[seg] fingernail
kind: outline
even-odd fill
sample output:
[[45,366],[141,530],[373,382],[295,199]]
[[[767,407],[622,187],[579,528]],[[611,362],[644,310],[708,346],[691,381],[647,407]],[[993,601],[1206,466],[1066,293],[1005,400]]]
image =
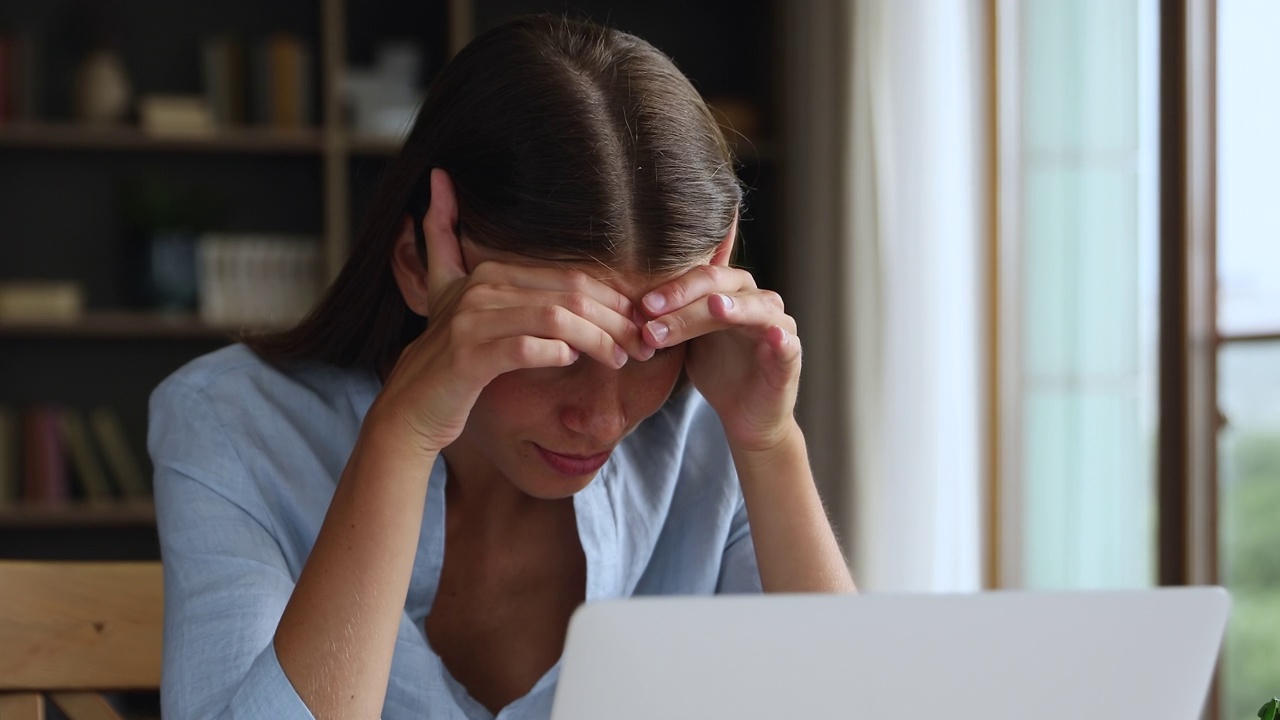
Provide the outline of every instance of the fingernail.
[[652,313],[660,313],[666,305],[666,299],[660,294],[655,293],[647,295],[643,299],[643,305]]
[[653,338],[660,343],[664,341],[668,335],[669,331],[668,326],[656,321],[652,321],[647,324]]
[[620,368],[624,366],[628,359],[628,353],[620,346],[615,346],[614,356],[615,354],[615,365]]
[[726,294],[719,294],[719,297],[722,299],[724,307],[727,310],[734,308],[734,301],[732,297]]

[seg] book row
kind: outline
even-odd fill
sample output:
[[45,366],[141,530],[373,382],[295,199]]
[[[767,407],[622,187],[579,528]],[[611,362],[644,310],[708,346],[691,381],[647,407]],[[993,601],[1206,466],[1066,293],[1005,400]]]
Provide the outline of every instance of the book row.
[[107,406],[85,410],[48,403],[40,403],[22,408],[0,406],[0,504],[37,504],[52,505],[79,502],[95,503],[149,497],[150,489],[142,464],[130,444],[117,413]]

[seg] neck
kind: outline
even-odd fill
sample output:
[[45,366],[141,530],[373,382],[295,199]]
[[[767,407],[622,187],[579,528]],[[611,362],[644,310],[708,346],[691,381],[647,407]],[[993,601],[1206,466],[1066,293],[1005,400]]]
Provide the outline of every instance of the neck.
[[497,540],[520,529],[529,519],[540,511],[567,501],[549,501],[527,495],[495,468],[482,454],[460,442],[446,448],[443,453],[449,474],[446,489],[446,501],[447,513],[451,521],[459,521],[472,532]]

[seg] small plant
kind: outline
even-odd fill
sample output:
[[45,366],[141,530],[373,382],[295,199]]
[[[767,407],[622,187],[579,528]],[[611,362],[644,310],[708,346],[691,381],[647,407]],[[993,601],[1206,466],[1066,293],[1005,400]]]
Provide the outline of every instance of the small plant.
[[1258,712],[1257,717],[1263,720],[1277,720],[1277,717],[1280,716],[1280,698],[1273,698],[1262,706]]

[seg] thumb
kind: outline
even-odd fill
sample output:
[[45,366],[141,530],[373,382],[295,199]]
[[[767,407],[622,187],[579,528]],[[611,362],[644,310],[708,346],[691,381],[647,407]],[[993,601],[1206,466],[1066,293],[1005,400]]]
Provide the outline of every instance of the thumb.
[[423,221],[426,248],[428,292],[436,296],[455,280],[466,276],[459,239],[455,231],[458,220],[457,202],[453,184],[446,171],[440,168],[432,168],[430,176],[430,202]]

